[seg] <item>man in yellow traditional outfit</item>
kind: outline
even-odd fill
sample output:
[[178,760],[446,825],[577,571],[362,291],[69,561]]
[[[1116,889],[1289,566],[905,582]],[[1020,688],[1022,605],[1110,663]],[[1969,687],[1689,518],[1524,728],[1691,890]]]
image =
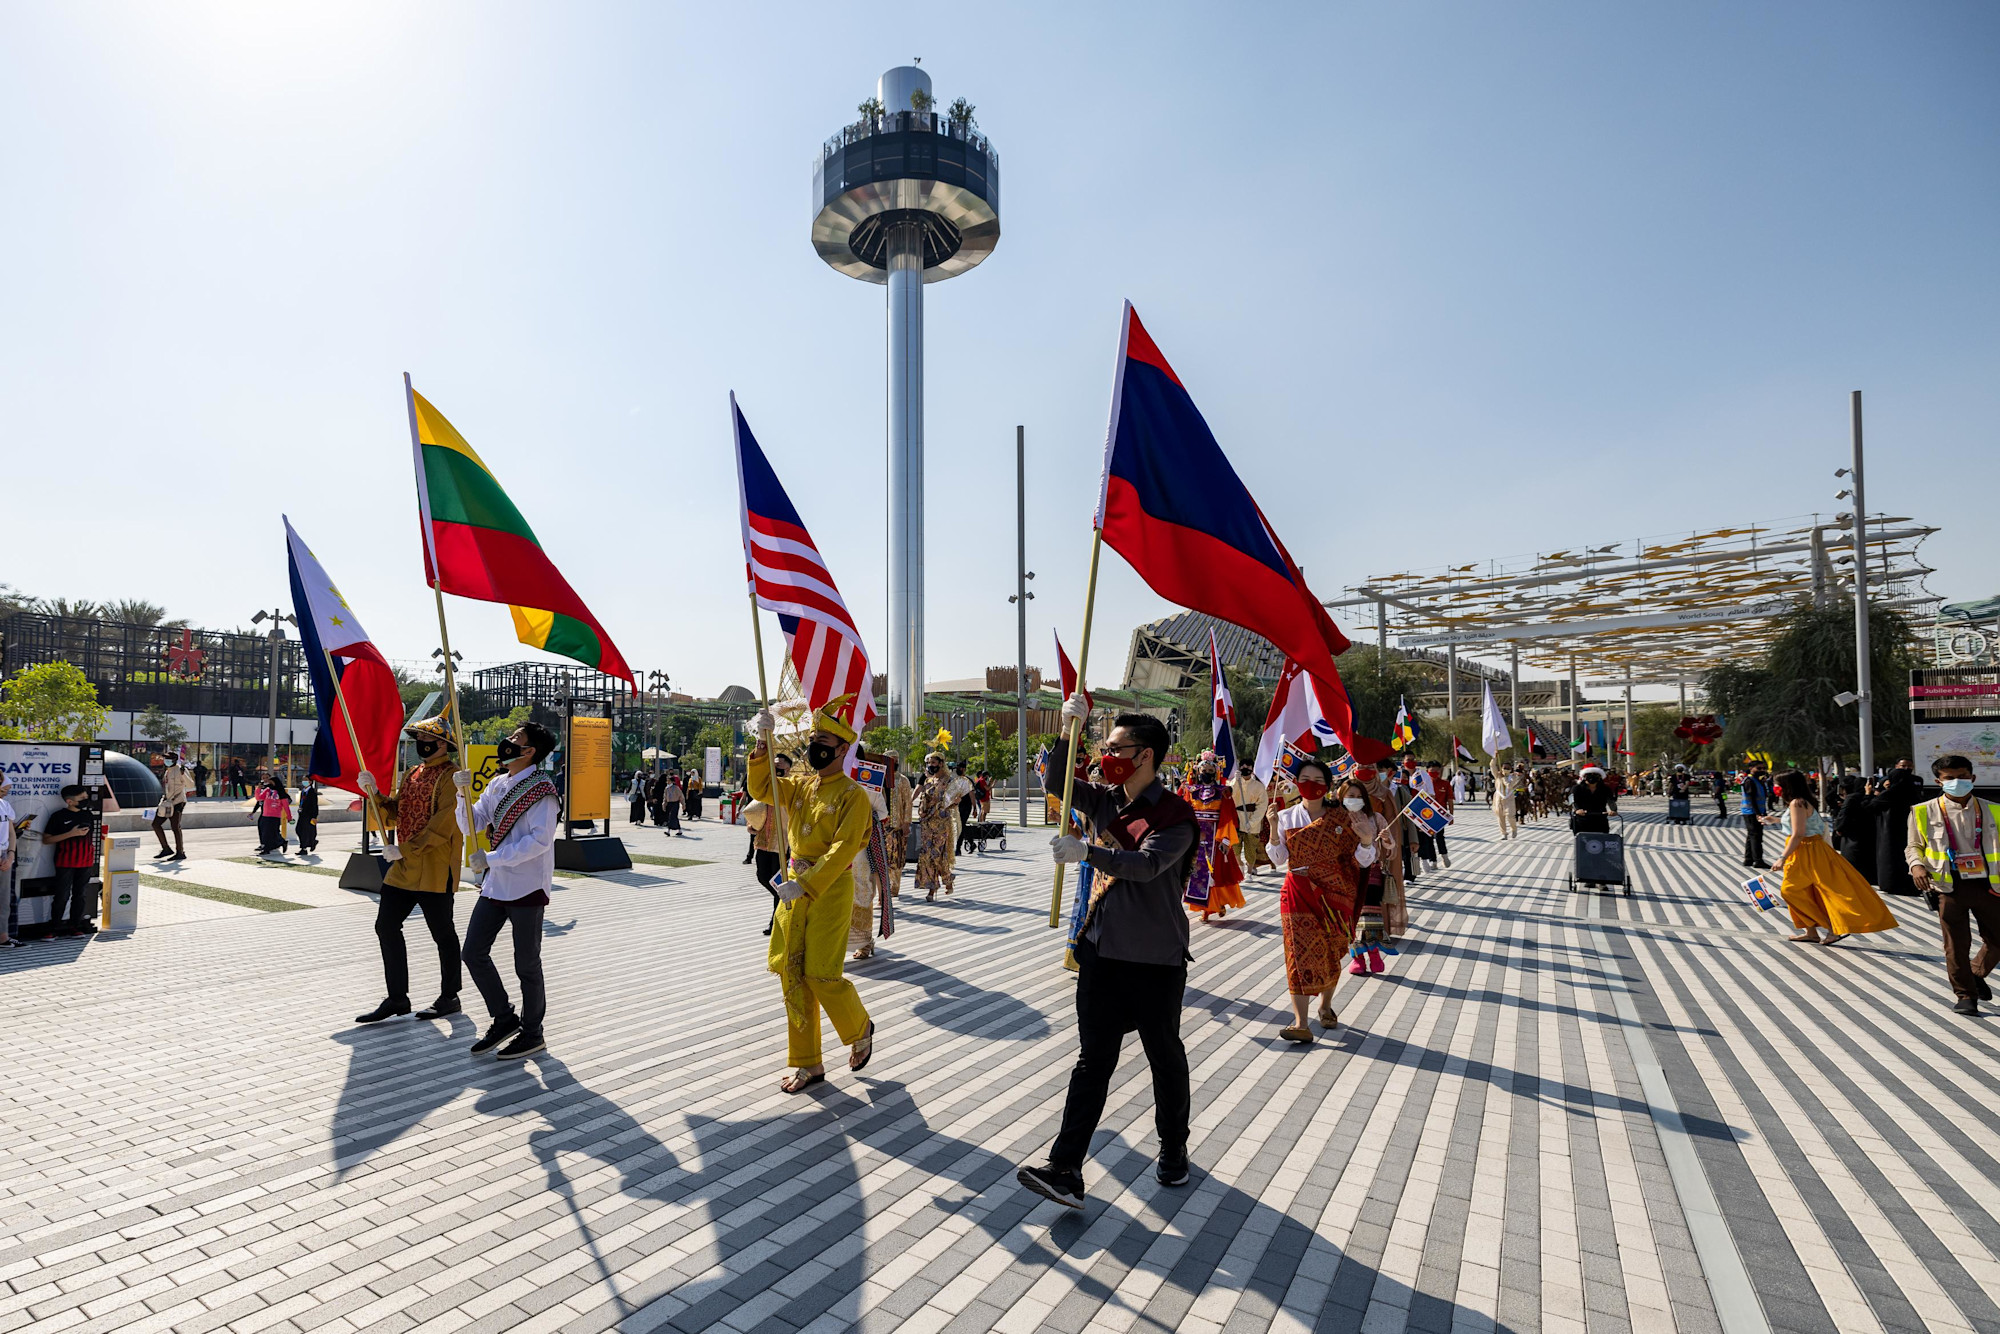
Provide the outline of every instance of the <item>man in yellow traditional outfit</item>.
[[471,776],[456,764],[454,740],[440,718],[427,718],[405,729],[421,760],[407,772],[394,795],[381,795],[373,775],[363,771],[356,782],[394,826],[396,842],[384,845],[382,856],[392,863],[384,877],[375,928],[383,957],[387,995],[382,1003],[355,1021],[365,1025],[410,1012],[409,983],[403,924],[413,909],[420,909],[438,950],[441,977],[438,998],[417,1015],[427,1020],[460,1012],[461,952],[452,912],[464,848],[455,808]]
[[768,756],[776,719],[767,708],[755,717],[760,741],[749,757],[747,787],[753,799],[773,806],[772,817],[781,820],[790,855],[784,877],[772,883],[780,898],[771,935],[768,967],[781,978],[788,1023],[788,1064],[793,1068],[780,1087],[795,1094],[823,1081],[820,1011],[824,1009],[841,1042],[851,1044],[849,1069],[860,1072],[871,1060],[874,1028],[854,986],[843,974],[846,942],[855,891],[851,865],[867,846],[874,815],[865,789],[843,773],[844,758],[858,735],[836,712],[852,695],[832,700],[814,715],[814,730],[805,753],[805,771],[773,780]]

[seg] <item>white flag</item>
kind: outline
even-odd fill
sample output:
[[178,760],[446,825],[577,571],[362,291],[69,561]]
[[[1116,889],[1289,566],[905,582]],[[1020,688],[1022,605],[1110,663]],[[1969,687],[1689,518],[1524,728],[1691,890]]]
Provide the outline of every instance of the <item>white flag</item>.
[[1490,681],[1485,683],[1482,711],[1482,748],[1490,756],[1497,756],[1501,750],[1512,746],[1511,734],[1495,700]]

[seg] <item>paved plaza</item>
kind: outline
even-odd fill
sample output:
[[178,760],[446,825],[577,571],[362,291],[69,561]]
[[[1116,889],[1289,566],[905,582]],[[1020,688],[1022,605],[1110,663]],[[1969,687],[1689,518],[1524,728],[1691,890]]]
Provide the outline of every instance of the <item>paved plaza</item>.
[[[440,1023],[351,1024],[381,993],[370,902],[321,874],[246,865],[205,849],[174,872],[210,898],[147,884],[147,924],[129,937],[45,944],[0,956],[0,1001],[11,1034],[0,1159],[0,1331],[849,1330],[1811,1331],[2000,1330],[2000,1024],[1952,1015],[1933,920],[1902,899],[1898,931],[1825,949],[1785,943],[1786,923],[1751,909],[1738,887],[1740,830],[1665,825],[1657,802],[1631,802],[1632,896],[1567,892],[1567,834],[1548,821],[1501,845],[1484,811],[1465,811],[1452,835],[1455,867],[1414,887],[1412,932],[1388,975],[1342,982],[1339,1034],[1306,1049],[1279,1041],[1284,986],[1274,878],[1252,880],[1247,912],[1196,930],[1184,1028],[1195,1085],[1194,1178],[1178,1191],[1154,1183],[1151,1087],[1135,1040],[1128,1042],[1077,1215],[1024,1193],[1012,1176],[1052,1139],[1075,1044],[1041,830],[964,867],[949,902],[902,896],[895,939],[852,972],[880,1028],[874,1064],[792,1099],[781,1094],[782,1004],[762,961],[767,898],[740,863],[743,834],[708,824],[694,840],[639,833],[635,851],[712,860],[559,882],[548,917],[549,1051],[518,1065],[467,1056],[481,1012]],[[417,1002],[428,1000],[428,937],[409,924]]]

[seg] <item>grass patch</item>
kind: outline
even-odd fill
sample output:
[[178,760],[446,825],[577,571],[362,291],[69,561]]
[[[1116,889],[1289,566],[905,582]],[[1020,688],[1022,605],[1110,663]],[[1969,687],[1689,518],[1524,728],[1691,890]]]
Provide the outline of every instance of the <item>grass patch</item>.
[[294,862],[279,862],[253,855],[228,857],[222,860],[234,863],[338,877],[344,872],[340,869],[329,866],[317,866]]
[[680,868],[712,863],[706,859],[696,859],[628,852],[628,857],[635,864],[655,865],[671,868]]
[[307,906],[277,899],[180,881],[176,879],[142,873],[139,877],[142,886],[166,890],[185,895],[265,912],[304,910]]

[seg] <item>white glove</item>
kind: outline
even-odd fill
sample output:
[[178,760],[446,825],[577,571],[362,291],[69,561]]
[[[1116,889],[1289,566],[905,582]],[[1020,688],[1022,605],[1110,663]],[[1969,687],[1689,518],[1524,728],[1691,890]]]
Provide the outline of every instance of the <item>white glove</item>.
[[762,708],[752,718],[753,728],[760,736],[771,736],[775,731],[777,721],[773,712],[767,708]]
[[358,775],[357,784],[363,793],[371,797],[377,795],[378,787],[375,778],[369,771],[363,770]]
[[782,902],[792,902],[804,894],[804,887],[798,882],[784,877],[771,881],[771,887]]
[[483,849],[475,847],[470,851],[469,860],[469,866],[476,872],[483,874],[488,868],[487,855]]
[[472,785],[473,777],[469,770],[459,769],[453,773],[453,781],[456,787],[462,792],[467,792]]
[[1373,866],[1377,860],[1377,849],[1371,844],[1358,846],[1355,853],[1356,864],[1364,868]]
[[1072,721],[1079,723],[1088,722],[1089,706],[1082,693],[1078,691],[1066,699],[1060,710],[1060,716],[1066,723]]
[[1051,839],[1050,843],[1055,861],[1060,864],[1070,864],[1081,863],[1086,859],[1088,846],[1083,839],[1072,835],[1057,835]]
[[381,850],[381,854],[385,861],[392,863],[400,861],[403,855],[399,847],[393,844],[385,844]]

